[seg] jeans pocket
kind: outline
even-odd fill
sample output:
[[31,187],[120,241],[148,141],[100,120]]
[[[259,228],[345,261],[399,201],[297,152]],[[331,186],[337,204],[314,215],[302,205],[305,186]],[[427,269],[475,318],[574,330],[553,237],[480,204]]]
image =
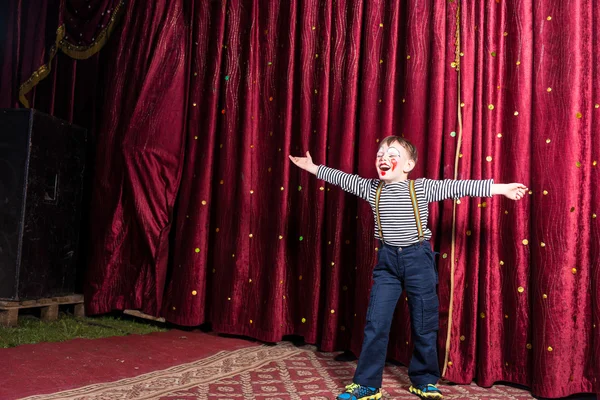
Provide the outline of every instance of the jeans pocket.
[[425,297],[421,297],[422,305],[422,320],[421,333],[425,334],[439,330],[439,301],[438,296],[435,294]]
[[370,298],[368,306],[366,320],[367,322],[372,321],[374,311],[375,307],[377,292],[375,289],[375,284],[371,289]]

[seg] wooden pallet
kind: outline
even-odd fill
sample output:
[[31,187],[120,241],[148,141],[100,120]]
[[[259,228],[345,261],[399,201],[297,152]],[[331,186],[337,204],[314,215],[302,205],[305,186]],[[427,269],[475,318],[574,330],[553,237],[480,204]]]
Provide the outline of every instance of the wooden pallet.
[[83,295],[71,295],[62,297],[44,298],[35,300],[13,301],[4,301],[0,300],[0,325],[5,326],[16,326],[18,323],[19,310],[35,308],[39,308],[41,312],[41,320],[46,321],[52,321],[58,319],[59,306],[74,305],[74,315],[78,317],[85,316],[83,300]]

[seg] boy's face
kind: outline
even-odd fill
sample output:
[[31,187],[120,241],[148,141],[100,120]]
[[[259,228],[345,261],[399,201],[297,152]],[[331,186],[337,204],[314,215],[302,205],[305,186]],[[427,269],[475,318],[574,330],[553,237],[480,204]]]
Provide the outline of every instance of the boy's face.
[[378,150],[376,158],[376,166],[379,178],[386,183],[399,182],[405,180],[407,177],[408,172],[410,172],[414,166],[414,161],[410,159],[406,150],[399,142],[394,142],[389,145],[383,144]]

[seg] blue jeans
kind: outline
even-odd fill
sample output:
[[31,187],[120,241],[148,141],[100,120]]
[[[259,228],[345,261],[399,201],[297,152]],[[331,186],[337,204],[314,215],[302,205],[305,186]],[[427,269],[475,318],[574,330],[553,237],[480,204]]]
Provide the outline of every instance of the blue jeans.
[[434,253],[429,242],[424,242],[402,248],[382,245],[378,253],[378,263],[373,272],[374,283],[371,289],[362,349],[353,381],[363,386],[381,387],[383,370],[385,363],[391,325],[397,302],[404,288],[408,297],[414,347],[413,355],[409,367],[409,376],[413,385],[436,384],[440,376],[436,345],[439,326],[439,303],[436,290],[438,279]]

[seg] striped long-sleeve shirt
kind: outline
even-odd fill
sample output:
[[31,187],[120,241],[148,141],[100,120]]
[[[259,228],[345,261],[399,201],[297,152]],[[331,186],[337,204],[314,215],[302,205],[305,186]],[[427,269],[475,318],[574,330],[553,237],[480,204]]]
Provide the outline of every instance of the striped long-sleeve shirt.
[[[418,242],[418,231],[410,197],[409,180],[385,184],[381,191],[379,205],[380,219],[385,243],[394,246],[404,247]],[[434,180],[423,178],[415,179],[415,189],[423,232],[426,241],[431,239],[432,234],[428,226],[428,203],[453,198],[459,198],[464,196],[481,197],[491,197],[491,186],[494,180]],[[377,222],[375,201],[377,189],[380,181],[376,179],[366,179],[356,175],[348,174],[338,170],[321,165],[318,169],[317,177],[369,202],[373,211],[375,219],[375,238],[381,239]]]

